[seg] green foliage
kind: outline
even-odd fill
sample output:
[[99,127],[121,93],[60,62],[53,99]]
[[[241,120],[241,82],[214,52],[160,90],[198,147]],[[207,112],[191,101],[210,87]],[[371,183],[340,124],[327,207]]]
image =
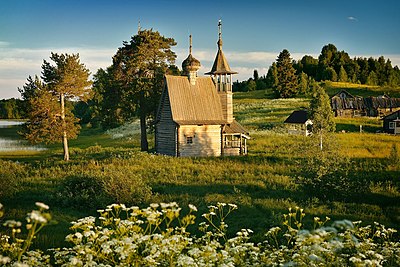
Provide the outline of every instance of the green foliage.
[[125,203],[130,204],[146,202],[152,194],[151,189],[143,180],[140,176],[136,175],[130,171],[113,169],[112,171],[101,171],[94,167],[86,172],[88,174],[75,175],[67,177],[61,184],[56,193],[56,198],[62,205],[67,207],[82,208],[92,210],[114,202],[119,203]]
[[343,66],[340,67],[340,68],[338,80],[340,82],[346,82],[348,81],[348,77],[346,72]]
[[[289,213],[284,215],[282,226],[272,227],[267,232],[262,243],[255,244],[250,241],[252,230],[243,228],[232,237],[226,236],[226,217],[238,207],[232,204],[219,203],[208,207],[209,211],[202,215],[204,221],[198,224],[199,234],[194,236],[190,230],[196,223],[197,206],[189,204],[189,210],[185,215],[181,215],[182,209],[174,203],[151,204],[143,210],[136,206],[128,207],[122,204],[113,204],[102,210],[98,210],[99,217],[86,217],[73,222],[71,229],[74,233],[67,235],[66,239],[72,246],[68,248],[57,248],[45,254],[41,251],[29,251],[29,245],[21,249],[19,242],[30,244],[34,235],[48,222],[49,216],[44,210],[47,206],[41,203],[37,203],[40,209],[29,214],[30,225],[37,223],[39,228],[31,227],[27,240],[13,240],[8,236],[2,236],[0,244],[0,262],[6,266],[14,266],[20,264],[40,266],[51,266],[49,257],[54,257],[54,263],[58,266],[186,266],[270,266],[285,265],[308,266],[342,266],[353,265],[394,266],[400,264],[400,243],[396,238],[397,231],[378,223],[362,227],[361,222],[337,221],[328,226],[329,217],[322,220],[318,217],[313,218],[314,226],[310,231],[304,227],[303,220],[305,216],[304,210],[299,208],[289,208]],[[21,228],[21,223],[9,220],[7,224],[16,232]]]
[[326,80],[336,82],[337,80],[337,75],[335,70],[331,67],[328,67],[323,71],[322,80]]
[[0,172],[0,199],[4,199],[5,197],[9,197],[19,190],[18,186],[23,178],[27,175],[24,164],[17,163],[10,161],[6,161],[0,160],[0,167],[1,165]]
[[299,75],[302,71],[319,82],[323,80],[345,82],[349,81],[354,83],[358,83],[372,85],[387,86],[396,87],[400,86],[400,69],[396,66],[393,68],[389,59],[385,61],[385,58],[382,56],[377,59],[371,58],[357,58],[351,59],[347,52],[338,50],[334,44],[328,44],[323,47],[317,60],[311,56],[306,55],[299,61],[293,64]]
[[112,72],[113,78],[120,90],[114,103],[120,103],[117,107],[121,109],[121,115],[125,121],[130,120],[135,116],[139,117],[141,121],[141,147],[142,151],[148,151],[147,131],[147,119],[154,119],[163,87],[164,74],[168,71],[170,65],[174,64],[177,55],[170,48],[176,44],[173,38],[169,38],[162,36],[159,32],[151,30],[139,30],[138,33],[131,38],[130,42],[124,42],[122,47],[118,49],[113,58]]
[[356,194],[365,193],[368,191],[368,183],[362,179],[355,168],[354,163],[348,158],[339,154],[338,152],[338,148],[331,136],[326,138],[323,152],[314,145],[320,141],[316,138],[309,140],[305,144],[308,148],[307,153],[302,164],[301,176],[297,177],[297,181],[306,195],[316,197],[322,201],[328,201],[337,200],[342,201],[347,200]]
[[271,66],[269,68],[266,77],[266,86],[269,88],[276,88],[278,83],[278,74],[277,69],[276,62],[273,62]]
[[56,193],[56,197],[57,201],[61,203],[62,206],[76,208],[80,208],[88,210],[91,210],[108,204],[109,199],[105,195],[102,181],[95,177],[83,175],[77,175],[65,178],[60,187]]
[[299,94],[305,95],[309,90],[308,77],[304,72],[301,72],[298,78],[298,86]]
[[0,100],[0,119],[22,119],[26,117],[26,103],[23,101],[19,99],[12,98],[10,99],[4,99]]
[[313,97],[310,102],[310,107],[309,111],[310,117],[313,123],[313,131],[315,130],[316,133],[329,132],[335,132],[335,124],[333,118],[333,113],[331,108],[329,96],[328,96],[323,88],[316,84],[315,84]]
[[288,50],[284,49],[279,55],[276,62],[277,72],[277,84],[274,89],[278,97],[283,98],[288,98],[296,96],[297,92],[297,78],[295,74],[295,70],[292,64],[292,60],[290,54]]
[[50,59],[56,64],[53,65],[45,60],[42,66],[42,73],[43,83],[36,77],[34,82],[30,76],[26,85],[20,90],[21,94],[29,102],[28,117],[29,120],[25,129],[24,137],[34,143],[40,142],[53,143],[62,141],[64,150],[64,160],[69,160],[68,143],[68,139],[75,139],[81,127],[77,123],[77,119],[72,113],[70,106],[65,103],[65,101],[75,99],[86,100],[90,97],[91,91],[90,87],[92,83],[89,79],[90,72],[84,65],[80,63],[79,54],[62,54],[52,53]]
[[400,169],[400,158],[397,146],[397,144],[393,144],[388,157],[388,162],[389,166],[391,166],[395,169]]
[[374,86],[378,85],[378,83],[379,83],[377,74],[373,71],[371,71],[367,78],[366,84]]
[[[59,143],[62,139],[64,135],[64,128],[69,139],[75,139],[79,133],[80,127],[78,124],[78,120],[73,114],[70,109],[66,109],[64,121],[60,119],[60,104],[57,97],[50,92],[43,90],[38,92],[38,96],[29,100],[29,104],[32,108],[29,113],[28,116],[29,121],[24,125],[23,136],[32,143],[47,143],[45,144]],[[65,122],[66,127],[62,126]]]
[[251,80],[248,81],[246,87],[246,91],[248,92],[256,90],[257,85],[255,81],[251,79]]

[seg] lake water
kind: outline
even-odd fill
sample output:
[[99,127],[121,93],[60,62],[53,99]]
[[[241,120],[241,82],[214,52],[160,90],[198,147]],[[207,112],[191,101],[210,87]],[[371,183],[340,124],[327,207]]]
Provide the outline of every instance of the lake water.
[[41,151],[46,149],[40,146],[32,145],[31,145],[25,140],[21,138],[14,139],[10,138],[2,137],[1,131],[6,128],[10,128],[11,127],[20,125],[24,123],[20,121],[0,120],[0,152],[20,151],[22,150]]

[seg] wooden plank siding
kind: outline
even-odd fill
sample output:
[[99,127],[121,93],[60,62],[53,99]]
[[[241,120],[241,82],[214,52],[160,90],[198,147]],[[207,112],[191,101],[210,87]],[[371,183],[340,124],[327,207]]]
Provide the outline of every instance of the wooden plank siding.
[[168,94],[166,93],[162,95],[162,99],[161,104],[159,110],[159,118],[158,122],[156,126],[156,152],[160,154],[168,155],[173,156],[177,156],[177,152],[176,148],[177,144],[177,139],[176,141],[177,133],[176,135],[177,126],[175,122],[173,121],[172,116],[171,108]]
[[[178,135],[179,145],[178,143],[179,152],[178,156],[186,157],[195,156],[205,157],[206,156],[221,156],[221,125],[181,125],[178,129]],[[192,137],[192,143],[187,143],[187,137]]]
[[225,120],[229,123],[231,123],[233,120],[234,119],[233,114],[233,101],[232,92],[218,92],[219,95],[221,103],[222,112],[224,116],[224,120]]

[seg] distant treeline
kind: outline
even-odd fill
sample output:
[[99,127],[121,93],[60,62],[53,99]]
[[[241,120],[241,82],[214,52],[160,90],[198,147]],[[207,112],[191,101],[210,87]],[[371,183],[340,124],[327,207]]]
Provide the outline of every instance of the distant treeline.
[[[300,83],[302,79],[312,79],[316,81],[320,81],[347,82],[370,85],[385,86],[395,87],[400,86],[400,71],[398,66],[393,67],[390,59],[386,59],[382,56],[377,59],[372,57],[368,58],[351,58],[347,52],[338,50],[334,44],[324,45],[318,59],[306,54],[300,61],[293,60],[292,64]],[[265,89],[266,88],[274,88],[276,61],[270,67],[267,74],[259,77],[259,73],[255,70],[253,76],[246,81],[238,82],[234,82],[233,91],[248,91]]]
[[[20,99],[12,98],[10,99],[4,99],[0,100],[0,119],[27,119],[27,106],[26,101]],[[68,101],[65,103],[72,108],[75,116],[79,118],[81,123],[88,123],[91,118],[91,111],[89,107],[88,103],[81,101],[74,102]]]
[[4,99],[0,100],[0,119],[21,119],[26,118],[26,105],[24,101],[20,99],[10,98],[12,99]]

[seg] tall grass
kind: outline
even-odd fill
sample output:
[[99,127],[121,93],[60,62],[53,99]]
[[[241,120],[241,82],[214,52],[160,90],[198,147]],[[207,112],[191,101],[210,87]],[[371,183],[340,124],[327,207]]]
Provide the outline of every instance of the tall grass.
[[[95,214],[95,209],[112,202],[129,202],[143,207],[152,202],[177,202],[182,206],[191,203],[199,207],[199,211],[206,211],[208,205],[218,202],[234,203],[239,205],[239,211],[229,219],[230,235],[243,228],[251,228],[261,235],[269,226],[276,225],[279,215],[292,206],[303,206],[309,215],[320,216],[326,215],[335,219],[352,218],[372,222],[377,220],[389,226],[398,226],[400,222],[400,184],[398,172],[392,165],[390,169],[386,163],[393,144],[400,141],[399,136],[374,133],[380,122],[372,119],[337,119],[338,124],[346,125],[346,133],[335,133],[331,139],[323,140],[336,149],[338,157],[349,157],[351,162],[348,173],[365,181],[368,192],[351,191],[346,199],[322,199],[304,192],[297,182],[305,163],[305,156],[312,156],[318,145],[318,140],[302,136],[288,135],[282,123],[292,111],[308,106],[308,99],[283,99],[275,100],[262,98],[262,93],[235,95],[235,118],[250,130],[249,155],[244,157],[176,158],[140,152],[139,136],[137,132],[127,136],[120,136],[118,130],[106,133],[99,129],[84,127],[78,139],[70,142],[72,160],[67,163],[62,161],[61,145],[47,146],[48,150],[34,155],[19,152],[0,153],[0,166],[10,165],[9,173],[13,173],[9,159],[24,172],[13,194],[2,197],[0,201],[9,209],[6,216],[24,218],[33,202],[40,201],[49,204],[58,223],[46,228],[41,239],[37,240],[36,246],[44,248],[64,245],[62,238],[68,230],[68,222],[77,218]],[[90,202],[90,192],[95,193],[98,200]],[[365,130],[362,134],[356,130],[363,123]],[[96,186],[97,191],[89,191],[91,185]],[[367,132],[367,126],[373,130]],[[86,191],[79,185],[85,185]]]

